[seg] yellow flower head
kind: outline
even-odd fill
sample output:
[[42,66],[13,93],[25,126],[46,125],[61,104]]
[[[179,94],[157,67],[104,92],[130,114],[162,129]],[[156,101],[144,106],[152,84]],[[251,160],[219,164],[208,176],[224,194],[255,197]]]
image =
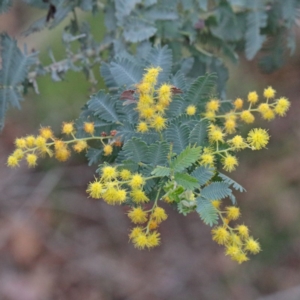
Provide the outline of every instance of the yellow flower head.
[[237,220],[240,216],[240,209],[238,207],[234,206],[229,206],[227,207],[226,208],[226,217],[230,220]]
[[245,250],[246,250],[253,254],[256,254],[261,251],[260,244],[251,237],[247,240],[246,239],[245,246]]
[[105,202],[111,205],[114,205],[120,201],[117,201],[117,189],[114,187],[110,187],[108,188],[107,188],[105,192],[103,194],[103,198]]
[[144,107],[146,108],[142,108],[140,111],[140,115],[142,118],[149,119],[153,117],[155,113],[155,111],[153,107]]
[[15,144],[17,148],[23,149],[27,147],[26,142],[27,141],[23,138],[18,138],[15,140]]
[[253,128],[248,134],[247,140],[250,145],[252,148],[252,150],[259,150],[263,148],[265,148],[268,143],[270,137],[266,130],[259,128]]
[[50,127],[41,127],[39,131],[40,135],[41,136],[45,138],[46,140],[54,137],[53,131],[52,131]]
[[269,104],[265,103],[261,103],[258,107],[258,111],[262,114],[263,114],[269,110],[270,110],[270,108]]
[[154,117],[154,119],[150,122],[152,123],[150,123],[153,128],[157,131],[160,131],[166,127],[166,122],[167,120],[161,116],[157,115],[159,116]]
[[129,185],[130,185],[132,189],[137,189],[141,187],[145,182],[143,177],[139,174],[134,174],[131,179],[129,183]]
[[147,212],[146,212],[140,207],[136,207],[129,211],[128,216],[134,224],[141,224],[146,222],[147,220]]
[[92,134],[90,135],[94,134],[95,129],[94,124],[94,122],[85,122],[84,125],[84,131],[87,133]]
[[207,102],[206,106],[206,110],[208,111],[217,112],[219,109],[220,105],[220,101],[217,99],[212,99],[208,102]]
[[46,140],[45,138],[41,136],[37,136],[35,142],[36,146],[41,149],[42,148],[46,147]]
[[129,235],[130,240],[131,239],[134,239],[138,236],[143,233],[143,228],[138,226],[139,227],[134,227],[131,231]]
[[269,109],[262,114],[263,119],[270,121],[271,120],[275,118],[275,114],[273,110],[271,108]]
[[232,119],[227,119],[225,122],[225,129],[226,133],[231,134],[235,132],[236,130],[236,121]]
[[275,109],[274,108],[276,114],[280,116],[284,116],[288,110],[290,106],[290,103],[286,98],[282,97],[281,98],[277,100],[276,104]]
[[154,103],[154,100],[152,96],[148,94],[141,94],[139,98],[139,103],[143,104],[144,105],[150,105]]
[[98,181],[93,181],[95,182],[90,182],[86,191],[89,195],[91,197],[95,199],[100,199],[102,195],[103,189],[103,185]]
[[147,240],[147,246],[148,248],[152,248],[158,246],[160,243],[160,235],[157,231],[153,231],[155,232],[152,232],[148,235]]
[[240,117],[244,122],[249,124],[254,122],[255,118],[253,114],[249,111],[248,110],[244,110],[243,112],[242,110]]
[[19,159],[15,156],[14,155],[10,155],[7,160],[7,166],[13,168],[19,166]]
[[159,72],[163,70],[159,67],[151,67],[147,69],[146,68],[146,72],[143,77],[143,82],[148,83],[152,86],[154,86],[156,84],[158,75],[159,75]]
[[121,179],[125,181],[130,179],[131,175],[131,172],[129,170],[125,169],[124,169],[120,172],[119,176],[120,174]]
[[103,147],[104,156],[108,156],[112,154],[113,150],[113,147],[110,145],[108,144]]
[[22,159],[24,157],[24,153],[23,150],[18,148],[18,149],[15,150],[12,155],[13,156],[18,160]]
[[219,209],[221,204],[221,201],[219,200],[212,200],[212,205],[217,209]]
[[125,189],[118,189],[116,193],[115,202],[119,204],[121,204],[125,202],[126,201],[127,193]]
[[195,115],[196,111],[196,106],[194,105],[189,105],[186,109],[186,111],[187,115],[191,115],[189,116]]
[[157,92],[158,92],[158,97],[159,101],[158,103],[163,107],[168,107],[172,100],[172,94],[171,90],[172,86],[167,84],[162,84],[164,85],[161,85]]
[[212,239],[218,243],[218,244],[223,245],[225,244],[229,237],[229,232],[226,230],[227,229],[221,226],[219,226],[212,229]]
[[268,88],[264,89],[264,93],[263,94],[265,98],[270,99],[275,97],[276,92],[270,85]]
[[258,95],[254,90],[253,92],[249,92],[248,95],[248,102],[252,103],[250,104],[255,104],[258,100]]
[[155,220],[151,220],[149,224],[149,229],[152,230],[157,229],[158,228],[158,224]]
[[36,140],[34,136],[32,135],[30,135],[26,137],[26,146],[29,148],[33,148],[35,146],[35,142]]
[[234,170],[235,170],[235,169],[238,164],[237,158],[236,157],[229,154],[227,154],[223,161],[223,167],[226,171],[230,172]]
[[138,92],[143,95],[148,94],[151,92],[151,87],[150,83],[146,82],[142,82],[138,84],[137,87]]
[[102,171],[102,177],[104,180],[108,180],[115,179],[118,175],[118,173],[115,167],[108,166],[104,166],[106,167],[103,167],[101,173]]
[[33,154],[27,154],[26,159],[28,166],[29,167],[35,167],[37,164],[37,157],[38,159],[37,155]]
[[234,150],[238,150],[243,149],[247,147],[247,145],[244,140],[242,136],[238,135],[235,136],[230,140],[228,142],[231,146],[232,148],[233,146]]
[[62,125],[62,134],[66,134],[69,135],[75,132],[74,123],[75,122],[64,122]]
[[55,140],[54,145],[55,150],[60,150],[58,149],[66,148],[67,146],[67,145],[64,141],[60,140]]
[[167,215],[164,209],[160,207],[156,207],[153,212],[152,215],[152,217],[158,222],[156,223],[160,223],[165,220],[166,220],[168,216]]
[[132,198],[133,202],[138,203],[145,203],[149,201],[149,199],[146,195],[143,190],[139,189],[133,189],[130,194],[130,195]]
[[137,131],[143,133],[148,131],[148,126],[146,122],[140,122],[137,127]]
[[148,242],[148,240],[146,234],[142,233],[138,234],[133,240],[134,246],[139,249],[143,249],[147,246]]
[[73,149],[78,153],[82,152],[83,150],[87,149],[88,145],[86,141],[82,140],[77,141],[73,146]]
[[224,134],[220,128],[216,126],[211,126],[209,129],[208,135],[210,143],[211,142],[224,142],[224,138],[223,140]]
[[247,226],[243,225],[238,225],[236,228],[237,231],[239,235],[243,238],[248,238],[249,236],[249,230]]
[[204,117],[211,121],[215,121],[216,114],[214,113],[216,112],[211,111],[207,111],[204,113]]
[[200,164],[206,166],[204,165],[213,166],[214,164],[214,160],[215,158],[213,154],[207,153],[203,153],[201,156],[200,160]]
[[241,98],[237,98],[233,103],[234,106],[236,110],[238,110],[242,109],[243,105],[243,100]]
[[63,162],[67,160],[70,157],[71,153],[67,147],[66,146],[55,150],[55,158],[59,161]]

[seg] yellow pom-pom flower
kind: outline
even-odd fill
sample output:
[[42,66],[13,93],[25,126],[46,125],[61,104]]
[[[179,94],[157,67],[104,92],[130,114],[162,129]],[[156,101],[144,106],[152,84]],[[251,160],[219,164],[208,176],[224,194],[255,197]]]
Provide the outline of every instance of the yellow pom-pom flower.
[[214,165],[214,162],[215,158],[213,154],[207,153],[205,153],[201,155],[200,161],[200,165],[204,165],[205,167],[205,165],[212,166]]
[[213,206],[217,209],[219,209],[221,205],[221,201],[219,200],[212,200],[211,202]]
[[258,96],[257,92],[253,91],[254,92],[249,92],[248,95],[248,102],[252,103],[250,104],[255,104],[258,100]]
[[219,109],[220,105],[220,101],[217,99],[212,99],[208,102],[207,102],[206,106],[206,110],[208,111],[217,112]]
[[233,119],[227,119],[225,122],[225,129],[226,133],[231,134],[235,132],[236,130],[236,121]]
[[233,103],[234,106],[236,110],[238,110],[242,109],[243,105],[243,100],[241,98],[237,98]]
[[165,220],[166,220],[168,216],[167,215],[164,209],[160,207],[156,207],[153,212],[152,215],[153,218],[159,223],[160,223]]
[[219,226],[212,229],[212,239],[218,243],[218,244],[223,245],[225,244],[229,237],[229,233],[226,229],[225,227]]
[[133,202],[138,203],[136,204],[143,203],[149,202],[149,198],[146,195],[143,190],[139,189],[133,189],[130,194],[130,195],[132,198]]
[[95,199],[100,199],[102,195],[103,189],[103,185],[98,181],[93,182],[89,183],[88,187],[86,191],[90,196],[91,197]]
[[29,167],[35,167],[37,164],[37,157],[38,159],[37,155],[33,154],[27,154],[26,159],[28,166]]
[[263,119],[270,121],[271,120],[275,118],[275,114],[273,110],[271,108],[269,109],[262,114]]
[[12,156],[13,156],[18,160],[22,159],[24,157],[24,153],[22,149],[17,149],[13,152]]
[[137,89],[139,93],[143,95],[144,94],[149,94],[151,91],[151,87],[150,83],[146,82],[141,82],[141,83],[137,85]]
[[140,122],[137,127],[137,131],[143,133],[148,131],[148,126],[146,122]]
[[143,82],[148,83],[153,86],[156,84],[159,73],[162,69],[159,67],[151,67],[147,69],[146,68],[146,72],[143,77]]
[[118,173],[115,167],[108,166],[104,166],[106,167],[103,167],[101,171],[102,175],[102,177],[104,180],[108,180],[115,179],[118,175]]
[[147,220],[147,212],[146,212],[140,207],[136,207],[129,211],[128,216],[134,224],[141,224],[146,222]]
[[147,246],[148,248],[152,248],[158,246],[160,243],[160,235],[157,231],[153,231],[155,232],[152,232],[148,235],[147,240]]
[[251,237],[247,240],[246,239],[245,246],[245,250],[246,250],[253,254],[256,254],[261,251],[260,244]]
[[247,145],[242,136],[238,135],[234,136],[231,140],[228,140],[228,142],[233,149],[234,147],[234,150],[239,150],[243,149],[247,147]]
[[129,183],[129,185],[130,185],[132,189],[137,189],[141,187],[145,182],[143,177],[139,174],[134,174],[131,179]]
[[74,123],[72,122],[64,122],[62,125],[62,134],[66,134],[69,135],[75,132]]
[[121,179],[127,181],[125,180],[129,180],[131,176],[131,172],[129,170],[125,169],[124,169],[120,172],[119,176],[120,174]]
[[110,145],[108,144],[103,147],[104,156],[108,156],[112,154],[113,150],[113,147]]
[[24,149],[27,147],[26,140],[23,138],[18,138],[15,140],[15,144],[17,148]]
[[150,123],[153,128],[157,131],[160,131],[166,127],[166,122],[167,120],[161,116],[157,116],[150,122],[152,123]]
[[171,90],[172,86],[168,84],[163,84],[159,87],[158,91],[158,95],[159,103],[165,107],[169,105],[172,99],[171,98],[172,94]]
[[134,227],[131,231],[129,235],[129,239],[134,239],[138,236],[143,233],[143,228],[138,226],[136,227]]
[[143,249],[147,246],[148,242],[148,241],[147,237],[145,233],[141,233],[137,235],[133,240],[134,246],[139,249]]
[[65,162],[71,155],[71,153],[69,149],[65,146],[55,150],[55,157],[58,161]]
[[88,148],[88,146],[87,142],[83,140],[81,140],[77,141],[73,146],[73,149],[78,153],[79,153]]
[[45,138],[46,140],[54,137],[53,131],[52,131],[50,127],[41,127],[39,131],[40,135],[41,136]]
[[32,135],[30,135],[26,137],[26,145],[28,148],[32,148],[35,147],[36,144],[35,143],[36,140],[34,136]]
[[236,228],[237,231],[239,235],[243,238],[248,238],[249,236],[249,230],[247,226],[243,225],[238,225]]
[[191,115],[189,116],[195,115],[196,111],[196,106],[194,105],[189,105],[186,109],[186,111],[187,115]]
[[237,158],[236,157],[229,154],[227,155],[226,156],[223,161],[223,167],[226,171],[230,172],[236,169],[236,167],[238,164]]
[[276,92],[270,85],[268,88],[264,89],[264,93],[263,94],[265,98],[270,99],[275,97]]
[[13,168],[19,166],[19,159],[15,156],[14,155],[10,155],[7,160],[7,166]]
[[253,150],[259,150],[263,148],[265,148],[268,143],[270,137],[266,130],[259,128],[253,128],[248,134],[247,140]]
[[46,140],[45,138],[41,136],[37,136],[35,142],[36,146],[41,149],[45,148],[46,146]]
[[90,134],[93,135],[95,130],[94,123],[92,122],[85,122],[84,125],[84,130],[85,132]]
[[234,206],[229,206],[227,207],[226,208],[226,217],[230,220],[237,220],[240,216],[240,209],[238,207]]
[[255,118],[253,114],[249,111],[248,110],[244,110],[243,112],[242,110],[240,117],[244,122],[249,124],[254,122]]
[[207,111],[204,113],[204,117],[209,120],[211,121],[215,121],[216,114],[214,113],[216,112],[211,111]]
[[288,110],[290,106],[290,103],[286,98],[282,97],[277,100],[276,105],[274,109],[276,114],[280,116],[284,116]]
[[212,142],[224,142],[224,138],[223,140],[224,134],[221,129],[215,126],[214,126],[210,128],[208,133],[209,141]]

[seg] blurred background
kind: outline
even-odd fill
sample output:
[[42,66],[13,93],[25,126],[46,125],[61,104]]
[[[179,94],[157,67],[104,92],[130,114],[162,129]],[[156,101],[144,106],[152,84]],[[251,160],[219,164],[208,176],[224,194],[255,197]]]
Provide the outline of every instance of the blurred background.
[[[210,300],[249,299],[271,300],[278,299],[300,299],[300,157],[299,153],[300,137],[300,104],[299,100],[300,86],[300,42],[294,56],[288,57],[285,66],[271,75],[261,74],[254,62],[248,62],[241,58],[240,65],[230,65],[230,80],[228,84],[228,98],[245,97],[248,91],[257,90],[260,96],[264,88],[270,85],[276,89],[278,95],[288,97],[292,104],[287,116],[268,123],[260,120],[256,124],[264,128],[270,128],[271,141],[267,150],[256,152],[245,151],[240,154],[240,167],[230,175],[247,189],[248,193],[236,194],[242,213],[242,222],[248,225],[254,237],[259,239],[263,251],[241,266],[224,255],[224,249],[211,240],[210,228],[204,225],[196,213],[185,217],[167,207],[169,219],[161,225],[162,246],[150,251],[137,251],[127,239],[131,225],[122,207],[113,207],[88,199],[85,190],[88,182],[93,179],[96,166],[88,167],[84,155],[72,155],[72,159],[63,164],[47,158],[34,169],[28,169],[25,165],[13,170],[6,167],[7,156],[12,152],[15,138],[29,134],[36,134],[40,125],[51,126],[58,133],[62,121],[70,121],[76,118],[91,93],[90,85],[81,73],[68,73],[64,81],[53,84],[49,76],[37,79],[41,94],[29,93],[22,105],[22,110],[11,109],[7,116],[5,128],[0,138],[0,299],[7,300],[144,300],[163,299],[182,300],[206,299]],[[17,39],[21,47],[25,40],[21,33],[31,22],[39,17],[40,12],[17,3],[9,13],[0,17],[0,31],[6,31]],[[66,24],[62,24],[53,31],[34,34],[25,39],[28,46],[40,50],[42,62],[50,63],[46,50],[51,47],[57,61],[62,55],[61,31]],[[103,21],[100,15],[90,20],[96,38],[100,41],[103,34]],[[103,87],[98,74],[98,89]]]

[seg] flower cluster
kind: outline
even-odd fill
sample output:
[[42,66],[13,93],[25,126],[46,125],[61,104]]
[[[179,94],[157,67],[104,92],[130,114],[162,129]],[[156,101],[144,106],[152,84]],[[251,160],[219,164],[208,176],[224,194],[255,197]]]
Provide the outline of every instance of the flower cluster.
[[270,103],[275,97],[276,92],[271,86],[264,90],[264,96],[266,101],[258,105],[258,94],[254,91],[249,93],[247,99],[249,104],[247,109],[243,109],[244,102],[241,98],[237,98],[233,103],[233,109],[225,114],[218,114],[221,107],[221,102],[217,99],[211,99],[206,105],[206,110],[203,117],[209,121],[208,130],[208,136],[210,147],[204,148],[203,153],[200,159],[200,164],[205,165],[214,166],[218,156],[221,160],[224,169],[229,172],[235,170],[238,165],[238,160],[234,153],[243,149],[248,148],[252,150],[259,150],[266,147],[270,137],[268,133],[265,129],[257,128],[252,129],[245,138],[238,134],[236,134],[238,122],[253,123],[255,119],[254,113],[259,112],[264,120],[272,120],[276,115],[280,116],[284,116],[289,108],[290,102],[284,97],[277,99]]
[[138,94],[138,100],[136,108],[139,114],[140,121],[137,125],[137,131],[142,133],[147,132],[150,128],[154,128],[157,132],[162,131],[166,127],[166,123],[167,119],[164,117],[165,111],[170,104],[172,100],[172,85],[165,83],[156,88],[157,81],[159,73],[163,70],[159,67],[149,67],[146,71],[141,82],[136,86]]
[[231,257],[231,259],[240,263],[244,262],[249,260],[248,254],[255,254],[259,253],[261,249],[259,244],[254,238],[249,235],[249,228],[245,225],[237,225],[234,227],[229,226],[230,222],[237,220],[241,216],[240,211],[238,207],[232,206],[227,206],[224,211],[220,211],[221,201],[217,200],[214,200],[213,203],[218,212],[223,224],[221,226],[217,226],[212,229],[212,237],[214,241],[221,245],[225,245],[225,254]]
[[[19,166],[19,162],[23,159],[26,160],[28,167],[36,167],[38,158],[46,155],[53,156],[59,161],[63,162],[67,160],[71,155],[70,145],[72,145],[73,150],[78,153],[79,153],[87,149],[89,140],[100,140],[103,145],[103,151],[104,155],[108,155],[112,154],[113,148],[113,144],[117,145],[118,140],[114,138],[115,132],[111,132],[110,135],[104,134],[101,136],[95,136],[95,127],[93,122],[84,122],[83,129],[88,136],[84,138],[76,138],[75,134],[76,132],[75,126],[73,122],[64,122],[62,126],[61,133],[72,138],[68,140],[63,140],[55,137],[51,127],[42,127],[39,131],[39,135],[35,136],[31,135],[25,137],[17,138],[15,141],[16,150],[8,157],[7,164],[8,166],[13,168]],[[103,139],[111,140],[111,143],[104,144]]]

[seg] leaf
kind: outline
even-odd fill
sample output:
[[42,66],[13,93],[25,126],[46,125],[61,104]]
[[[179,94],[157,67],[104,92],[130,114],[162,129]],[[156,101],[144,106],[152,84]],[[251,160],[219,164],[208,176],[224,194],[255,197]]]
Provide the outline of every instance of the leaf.
[[207,74],[203,76],[198,77],[191,85],[185,97],[185,100],[190,103],[192,103],[199,106],[203,101],[205,99],[209,97],[215,85],[216,79],[216,74],[210,73],[212,74]]
[[110,65],[104,62],[103,62],[100,67],[100,73],[104,80],[105,84],[108,88],[114,88],[118,87],[118,85],[114,79],[114,78],[111,72]]
[[157,176],[162,177],[169,176],[171,171],[171,169],[166,167],[161,166],[157,166],[151,173],[153,176]]
[[189,146],[181,152],[171,163],[170,166],[173,171],[174,169],[174,172],[180,172],[184,170],[189,167],[198,160],[200,155],[201,147],[192,147],[192,148]]
[[133,161],[138,163],[143,162],[147,162],[148,160],[148,147],[146,143],[140,139],[136,138],[132,138],[131,140],[127,141],[123,147],[123,150],[119,153],[124,153],[126,159],[133,160]]
[[154,166],[159,165],[164,165],[166,164],[168,160],[167,158],[170,148],[169,144],[165,142],[158,142],[160,143],[156,143],[149,146],[148,151],[148,163]]
[[253,0],[253,11],[248,12],[246,19],[246,25],[247,27],[245,35],[246,43],[245,50],[246,58],[249,60],[253,59],[257,52],[261,49],[262,45],[265,40],[265,36],[260,34],[260,29],[266,26],[267,22],[267,15],[264,10],[264,6],[260,0]]
[[216,208],[212,205],[211,201],[206,199],[202,197],[198,197],[196,200],[197,202],[197,206],[196,210],[199,214],[201,219],[206,225],[213,226],[213,225],[218,223],[218,214]]
[[145,12],[144,15],[147,18],[152,21],[153,20],[176,20],[178,17],[177,13],[171,8],[167,8],[160,5],[156,6],[154,6],[150,9]]
[[126,41],[134,43],[140,42],[146,40],[147,40],[155,34],[157,30],[155,26],[153,25],[155,24],[151,25],[146,20],[142,20],[137,18],[130,18],[124,26],[124,28],[123,35]]
[[157,67],[161,67],[162,71],[159,74],[158,79],[158,83],[162,83],[167,81],[169,78],[171,72],[172,64],[172,51],[166,46],[162,47],[160,47],[152,48],[146,60],[148,62],[149,66]]
[[175,173],[174,178],[177,183],[186,189],[191,190],[195,189],[196,188],[199,186],[198,181],[197,179],[188,174],[184,173]]
[[91,99],[89,100],[87,104],[89,109],[94,112],[94,115],[98,116],[102,119],[109,122],[115,122],[115,123],[119,122],[119,118],[115,107],[115,103],[110,96],[111,95],[105,94],[105,90],[100,90],[97,94],[93,95]]
[[201,166],[197,168],[190,174],[194,177],[197,178],[199,185],[201,186],[208,183],[207,182],[214,176],[214,168],[207,167],[203,166]]
[[244,192],[246,191],[242,186],[232,179],[225,175],[221,173],[218,173],[218,176],[222,178],[224,182],[228,184],[229,186],[232,185],[234,189],[240,191],[240,192]]
[[88,150],[86,156],[89,162],[88,163],[89,167],[90,166],[93,164],[99,163],[100,160],[102,156],[103,151],[102,149],[88,148]]
[[128,16],[134,9],[136,4],[140,3],[142,1],[140,0],[115,0],[116,14],[117,19],[121,22],[122,22],[124,17]]
[[200,122],[196,124],[192,130],[189,135],[189,143],[192,145],[203,146],[207,137],[207,126],[208,126],[207,122],[203,121],[200,121]]
[[227,183],[221,182],[214,182],[209,185],[203,188],[201,192],[201,196],[209,200],[217,200],[222,199],[232,194],[232,192],[230,188],[229,190],[229,186]]
[[126,169],[132,172],[136,172],[138,170],[139,166],[137,163],[131,160],[123,160],[120,166],[121,170]]
[[175,123],[171,123],[169,127],[165,130],[165,137],[167,141],[173,144],[173,150],[176,154],[180,154],[188,145],[189,126],[177,124]]
[[114,80],[119,86],[123,86],[124,85],[128,87],[129,87],[133,86],[139,82],[142,78],[143,71],[141,67],[133,63],[127,59],[123,58],[111,63],[110,66],[110,71]]

